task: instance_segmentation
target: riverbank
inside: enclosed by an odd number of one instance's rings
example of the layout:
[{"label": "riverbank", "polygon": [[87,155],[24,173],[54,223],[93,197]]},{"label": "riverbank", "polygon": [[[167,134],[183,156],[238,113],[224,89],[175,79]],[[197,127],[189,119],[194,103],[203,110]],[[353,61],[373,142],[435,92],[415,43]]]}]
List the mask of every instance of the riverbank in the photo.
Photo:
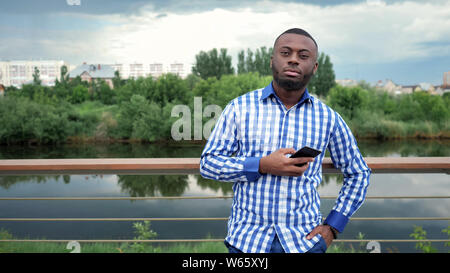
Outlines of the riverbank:
[{"label": "riverbank", "polygon": [[[205,116],[202,110],[213,104],[218,109],[223,109],[231,99],[243,94],[261,85],[257,76],[246,75],[228,78],[234,84],[238,84],[242,79],[253,80],[253,85],[242,89],[237,88],[235,93],[222,96],[214,95],[218,87],[206,81],[192,89],[180,87],[176,85],[172,88],[156,91],[145,84],[146,80],[130,81],[127,86],[119,89],[110,94],[115,100],[103,100],[94,96],[78,100],[56,93],[38,91],[40,86],[26,85],[24,89],[10,92],[0,100],[0,144],[24,143],[29,144],[86,143],[160,143],[174,141],[173,132],[182,131],[184,138],[194,139],[194,132],[213,122],[220,115],[220,110]],[[436,96],[423,92],[394,96],[384,92],[358,86],[351,88],[335,86],[326,97],[320,99],[341,115],[358,139],[396,140],[401,139],[450,139],[450,95]],[[162,78],[157,81],[186,84],[182,79]],[[203,119],[201,124],[194,122],[194,112],[201,110]],[[177,92],[169,99],[159,96],[170,91]],[[182,106],[183,112],[172,111],[178,106]],[[227,81],[224,86],[232,84]]]},{"label": "riverbank", "polygon": [[[223,242],[207,242],[185,243],[167,243],[166,244],[154,243],[79,243],[79,248],[76,243],[69,244],[69,242],[65,243],[45,242],[0,242],[0,253],[69,253],[77,251],[80,253],[229,253]],[[334,243],[328,248],[327,253],[367,253],[368,251],[364,249],[365,243],[359,244],[352,244]],[[0,240],[11,240],[16,239],[8,231],[0,230]]]}]

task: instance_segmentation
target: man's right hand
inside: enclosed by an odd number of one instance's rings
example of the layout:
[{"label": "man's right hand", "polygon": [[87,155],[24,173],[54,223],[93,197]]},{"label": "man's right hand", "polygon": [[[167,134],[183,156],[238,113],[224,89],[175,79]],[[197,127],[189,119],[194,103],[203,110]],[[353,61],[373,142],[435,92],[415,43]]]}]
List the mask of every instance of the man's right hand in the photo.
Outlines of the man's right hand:
[{"label": "man's right hand", "polygon": [[[286,157],[287,154],[293,154],[297,151],[293,148],[280,148],[274,152],[260,159],[259,168],[259,172],[262,174],[270,174],[280,176],[301,176],[306,170],[309,166],[309,162],[313,162],[314,158],[309,157],[305,157],[293,158]],[[307,163],[301,167],[295,166],[296,164],[300,164],[303,163]]]}]

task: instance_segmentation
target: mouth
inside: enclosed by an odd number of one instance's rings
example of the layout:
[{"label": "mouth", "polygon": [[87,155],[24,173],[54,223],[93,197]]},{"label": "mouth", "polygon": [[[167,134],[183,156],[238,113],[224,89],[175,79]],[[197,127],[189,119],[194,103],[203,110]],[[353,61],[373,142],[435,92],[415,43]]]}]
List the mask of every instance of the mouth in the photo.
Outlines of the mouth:
[{"label": "mouth", "polygon": [[285,71],[284,69],[284,74],[289,77],[298,77],[302,74],[298,71],[293,69],[286,69]]}]

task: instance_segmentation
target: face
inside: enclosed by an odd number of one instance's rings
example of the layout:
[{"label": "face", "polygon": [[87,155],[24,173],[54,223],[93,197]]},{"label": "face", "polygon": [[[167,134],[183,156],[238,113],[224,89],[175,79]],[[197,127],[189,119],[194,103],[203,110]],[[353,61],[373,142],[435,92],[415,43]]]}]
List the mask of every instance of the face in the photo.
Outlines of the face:
[{"label": "face", "polygon": [[287,91],[300,91],[304,89],[312,76],[316,71],[318,67],[317,58],[317,49],[313,41],[309,38],[305,36],[291,33],[288,33],[281,36],[276,43],[274,47],[271,59],[271,69],[272,67],[274,81],[281,87]]}]

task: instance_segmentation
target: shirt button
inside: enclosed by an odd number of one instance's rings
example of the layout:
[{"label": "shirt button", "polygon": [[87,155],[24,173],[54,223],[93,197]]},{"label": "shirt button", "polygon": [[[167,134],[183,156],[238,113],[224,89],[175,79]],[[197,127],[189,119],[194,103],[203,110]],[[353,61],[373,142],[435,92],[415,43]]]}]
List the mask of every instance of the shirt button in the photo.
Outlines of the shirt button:
[{"label": "shirt button", "polygon": [[272,100],[275,104],[276,100],[275,97],[274,99],[273,97]]}]

